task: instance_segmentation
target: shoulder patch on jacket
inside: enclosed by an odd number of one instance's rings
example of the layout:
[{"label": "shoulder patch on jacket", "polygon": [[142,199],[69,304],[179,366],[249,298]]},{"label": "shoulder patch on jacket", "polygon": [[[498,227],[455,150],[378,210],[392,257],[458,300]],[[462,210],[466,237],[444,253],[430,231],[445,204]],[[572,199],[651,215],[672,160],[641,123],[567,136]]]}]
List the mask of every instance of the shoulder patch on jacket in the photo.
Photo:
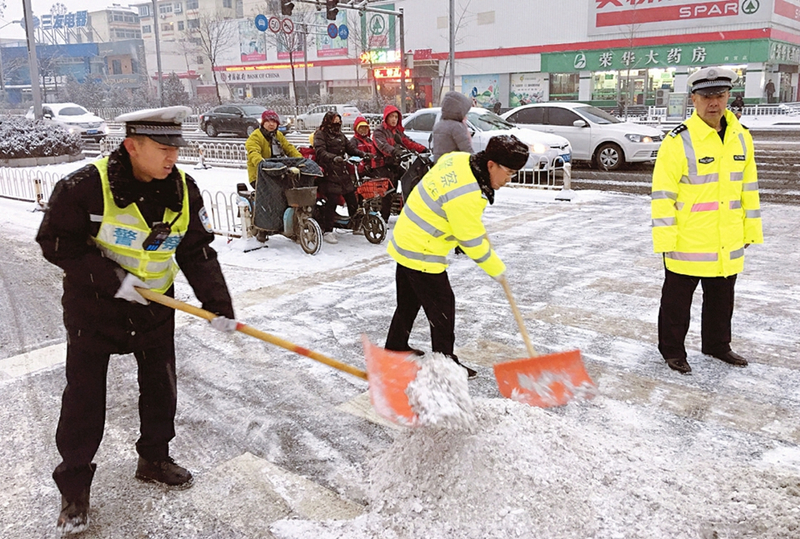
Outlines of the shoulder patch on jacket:
[{"label": "shoulder patch on jacket", "polygon": [[684,123],[680,124],[669,132],[670,136],[674,137],[678,136],[681,132],[686,131],[688,128]]},{"label": "shoulder patch on jacket", "polygon": [[204,227],[209,233],[213,233],[213,230],[210,219],[206,210],[203,206],[198,213],[198,216],[201,222]]},{"label": "shoulder patch on jacket", "polygon": [[707,157],[700,158],[698,161],[699,163],[704,164],[709,164],[713,162],[714,162],[715,158],[710,156],[705,156]]}]

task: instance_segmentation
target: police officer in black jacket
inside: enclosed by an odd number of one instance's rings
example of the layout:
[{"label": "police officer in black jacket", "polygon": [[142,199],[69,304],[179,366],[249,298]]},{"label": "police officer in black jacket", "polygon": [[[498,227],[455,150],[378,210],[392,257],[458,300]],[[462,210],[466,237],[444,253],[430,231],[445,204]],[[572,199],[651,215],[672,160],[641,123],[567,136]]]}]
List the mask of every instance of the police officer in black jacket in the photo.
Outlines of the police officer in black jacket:
[{"label": "police officer in black jacket", "polygon": [[62,495],[62,509],[56,525],[61,534],[81,532],[88,527],[89,492],[96,465],[92,461],[102,438],[105,418],[106,374],[110,354],[134,354],[138,367],[141,434],[136,446],[139,457],[136,478],[185,489],[193,483],[191,473],[171,460],[168,444],[175,434],[174,421],[177,399],[174,336],[174,310],[145,300],[135,287],[146,288],[172,296],[174,276],[179,266],[204,308],[219,315],[211,325],[222,331],[233,331],[236,325],[231,299],[214,250],[210,246],[214,238],[197,184],[176,167],[179,146],[187,145],[181,134],[181,122],[190,111],[187,107],[169,107],[124,114],[116,120],[126,122],[126,139],[110,156],[85,166],[56,184],[37,237],[46,259],[64,270],[62,306],[67,333],[66,384],[55,440],[62,460],[52,475]]}]

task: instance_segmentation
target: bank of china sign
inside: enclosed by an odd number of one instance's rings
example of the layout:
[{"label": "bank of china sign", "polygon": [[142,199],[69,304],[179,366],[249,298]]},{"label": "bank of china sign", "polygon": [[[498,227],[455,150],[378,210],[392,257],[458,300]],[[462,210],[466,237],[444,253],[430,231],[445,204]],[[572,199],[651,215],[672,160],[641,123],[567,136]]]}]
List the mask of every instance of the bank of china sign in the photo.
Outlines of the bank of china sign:
[{"label": "bank of china sign", "polygon": [[636,37],[636,32],[678,29],[708,29],[709,27],[730,24],[765,22],[770,20],[774,0],[590,0],[591,9],[589,20],[588,35],[616,34],[628,37]]}]

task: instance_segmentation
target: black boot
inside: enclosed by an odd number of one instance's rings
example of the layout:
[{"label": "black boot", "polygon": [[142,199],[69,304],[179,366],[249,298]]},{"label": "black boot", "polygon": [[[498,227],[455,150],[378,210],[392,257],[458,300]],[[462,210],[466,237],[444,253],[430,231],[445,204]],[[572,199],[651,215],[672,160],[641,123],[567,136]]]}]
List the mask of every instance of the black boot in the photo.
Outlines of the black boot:
[{"label": "black boot", "polygon": [[53,473],[53,478],[62,494],[61,501],[61,510],[57,522],[57,531],[62,535],[78,534],[86,530],[89,525],[88,511],[90,506],[90,487],[96,468],[96,464],[92,463],[86,466],[68,467],[62,462]]},{"label": "black boot", "polygon": [[186,489],[191,487],[193,482],[192,474],[186,469],[176,464],[172,458],[168,457],[163,460],[149,461],[140,456],[138,460],[138,464],[135,476],[137,479],[148,482],[155,482],[182,489]]},{"label": "black boot", "polygon": [[668,358],[665,360],[670,368],[682,374],[689,374],[692,370],[686,359],[687,358]]},{"label": "black boot", "polygon": [[477,371],[466,366],[461,363],[457,357],[453,354],[447,354],[447,357],[451,358],[455,363],[465,369],[467,374],[467,379],[473,379],[477,377]]}]

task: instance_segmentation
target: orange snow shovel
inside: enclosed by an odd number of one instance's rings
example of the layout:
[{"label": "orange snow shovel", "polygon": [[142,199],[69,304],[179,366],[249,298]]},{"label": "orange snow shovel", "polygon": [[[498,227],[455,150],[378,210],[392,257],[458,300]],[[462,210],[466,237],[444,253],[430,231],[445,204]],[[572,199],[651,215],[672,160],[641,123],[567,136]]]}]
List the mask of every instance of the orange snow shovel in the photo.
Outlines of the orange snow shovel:
[{"label": "orange snow shovel", "polygon": [[538,407],[551,407],[564,405],[574,398],[590,399],[596,395],[596,386],[587,373],[582,362],[580,351],[576,350],[538,356],[531,343],[521,315],[511,293],[510,287],[504,275],[500,280],[518,325],[530,357],[496,364],[493,367],[500,392],[504,397]]}]

